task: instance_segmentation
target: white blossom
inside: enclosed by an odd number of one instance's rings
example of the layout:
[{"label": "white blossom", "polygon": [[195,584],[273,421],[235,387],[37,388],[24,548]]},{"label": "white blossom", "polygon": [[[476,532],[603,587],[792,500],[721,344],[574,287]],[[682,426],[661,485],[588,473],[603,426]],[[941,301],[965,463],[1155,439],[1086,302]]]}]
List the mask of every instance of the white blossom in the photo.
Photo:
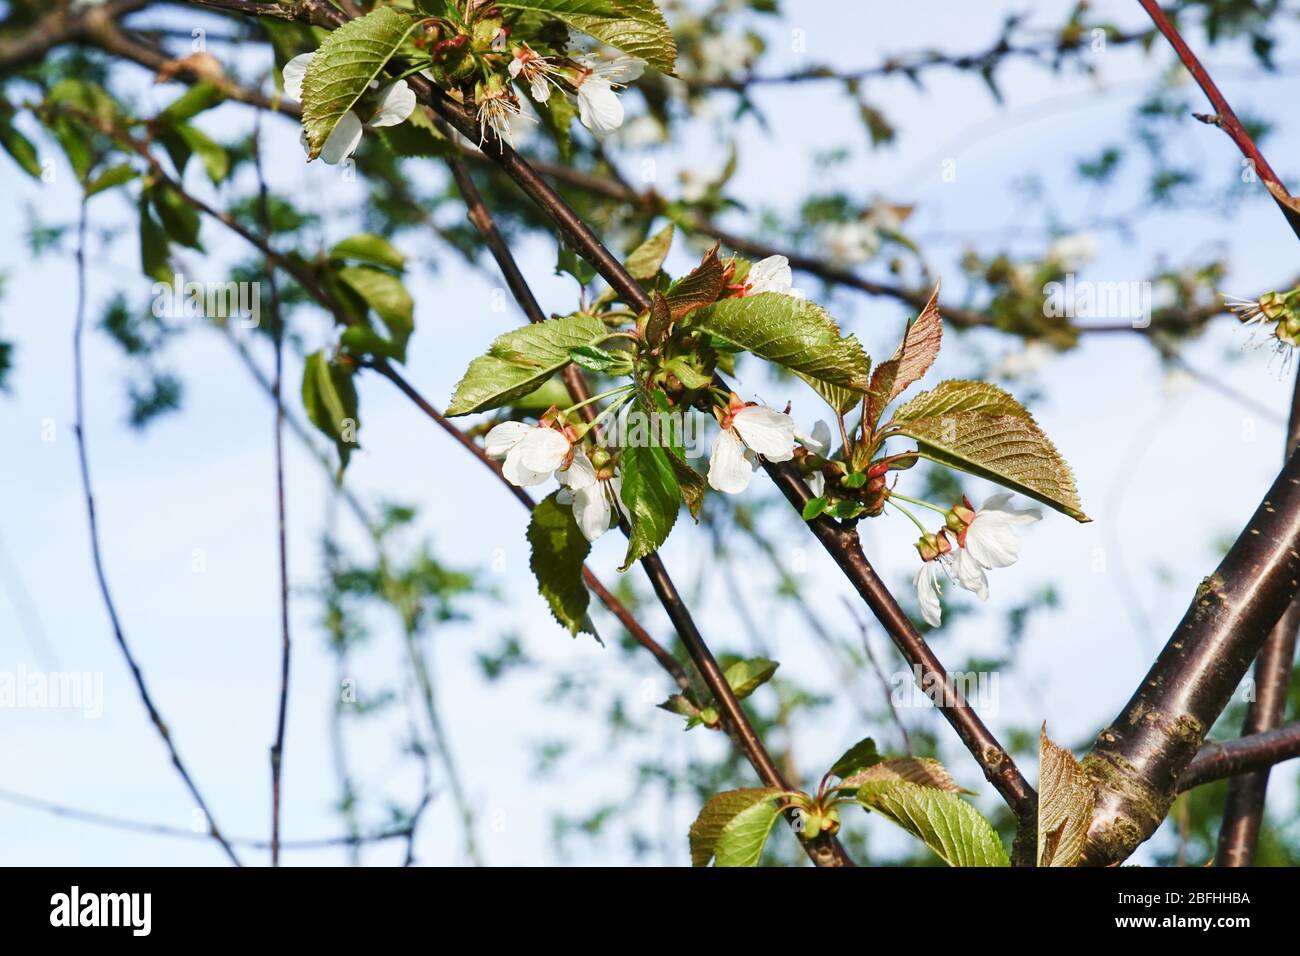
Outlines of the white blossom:
[{"label": "white blossom", "polygon": [[1075,269],[1079,266],[1096,258],[1098,246],[1096,238],[1093,234],[1085,232],[1060,237],[1049,246],[1046,257],[1069,270]]},{"label": "white blossom", "polygon": [[[831,445],[831,435],[829,427],[825,421],[819,419],[814,426],[810,434],[806,434],[796,429],[794,436],[795,440],[805,447],[810,453],[824,457]],[[821,497],[825,490],[825,475],[819,470],[815,470],[804,478],[814,497]]]},{"label": "white blossom", "polygon": [[880,234],[872,223],[863,221],[831,224],[823,230],[823,239],[832,262],[842,265],[851,265],[863,262],[871,258],[880,247]]},{"label": "white blossom", "polygon": [[991,569],[1011,566],[1018,559],[1019,543],[1016,527],[1041,520],[1042,513],[1040,508],[1016,509],[1010,505],[1011,493],[999,493],[988,498],[959,537],[960,547],[984,568]]},{"label": "white blossom", "polygon": [[621,498],[621,479],[617,475],[602,480],[587,455],[579,449],[575,454],[569,467],[557,473],[556,477],[563,486],[556,500],[563,504],[571,504],[576,522],[586,538],[593,542],[608,530],[617,511],[626,514]]},{"label": "white blossom", "polygon": [[803,298],[803,293],[793,288],[793,275],[787,257],[780,255],[773,255],[752,264],[746,280],[745,295],[755,295],[765,292],[773,292],[798,298]]},{"label": "white blossom", "polygon": [[733,33],[723,33],[704,38],[699,44],[700,78],[706,81],[716,81],[729,78],[745,69],[751,63],[756,51],[750,39]]},{"label": "white blossom", "polygon": [[644,61],[629,56],[619,56],[609,60],[600,60],[589,56],[578,59],[583,71],[575,81],[580,121],[596,135],[605,135],[618,129],[624,121],[624,109],[617,92],[641,75],[645,66]]},{"label": "white blossom", "polygon": [[480,125],[481,138],[479,145],[482,146],[486,138],[486,130],[491,129],[498,139],[514,147],[516,139],[514,124],[521,120],[534,120],[531,116],[523,112],[518,102],[505,90],[487,90],[479,93],[477,119]]},{"label": "white blossom", "polygon": [[548,59],[535,52],[525,44],[516,51],[508,67],[508,72],[512,79],[518,79],[521,75],[528,84],[533,97],[536,101],[544,103],[549,100],[552,85],[559,87],[557,78],[559,71]]},{"label": "white blossom", "polygon": [[485,439],[485,451],[491,458],[504,459],[503,474],[513,485],[528,486],[542,483],[564,464],[572,449],[571,441],[560,430],[543,426],[531,426],[521,422],[508,421],[491,428]]},{"label": "white blossom", "polygon": [[[374,110],[369,120],[370,127],[382,127],[398,125],[408,119],[416,107],[416,96],[403,79],[379,89],[374,99]],[[320,156],[327,164],[334,165],[342,162],[353,154],[359,145],[363,132],[362,117],[353,109],[344,113],[322,146]],[[301,103],[303,80],[315,53],[297,55],[287,63],[282,72],[285,96]],[[305,149],[309,147],[304,129],[301,138]]]},{"label": "white blossom", "polygon": [[710,486],[719,491],[733,494],[743,492],[750,482],[758,454],[774,462],[788,461],[793,457],[795,424],[788,415],[760,405],[742,407],[732,415],[729,423],[715,440],[711,452],[708,479]]}]

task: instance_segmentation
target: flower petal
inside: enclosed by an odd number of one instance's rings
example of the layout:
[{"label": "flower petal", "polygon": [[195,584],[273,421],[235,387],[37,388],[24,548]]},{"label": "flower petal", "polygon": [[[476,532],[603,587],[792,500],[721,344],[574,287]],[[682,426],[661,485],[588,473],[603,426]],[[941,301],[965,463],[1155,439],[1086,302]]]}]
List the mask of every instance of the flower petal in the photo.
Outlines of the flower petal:
[{"label": "flower petal", "polygon": [[282,73],[285,97],[300,102],[302,97],[302,85],[308,67],[314,56],[314,52],[297,55],[285,64]]},{"label": "flower petal", "polygon": [[931,627],[940,627],[941,621],[940,584],[938,580],[938,567],[936,561],[924,562],[916,575],[915,582],[920,610],[923,618]]},{"label": "flower petal", "polygon": [[748,294],[759,294],[765,292],[788,293],[793,283],[792,273],[787,257],[780,255],[773,255],[753,264],[747,277]]},{"label": "flower petal", "polygon": [[571,446],[569,440],[560,432],[551,428],[537,427],[522,439],[517,447],[524,467],[533,471],[551,473],[560,467],[569,453]]},{"label": "flower petal", "polygon": [[578,88],[579,117],[584,126],[597,135],[604,135],[615,131],[622,125],[624,117],[624,108],[616,93],[612,89],[608,82],[598,76],[593,75],[587,77]]},{"label": "flower petal", "polygon": [[731,430],[723,430],[714,441],[711,452],[708,476],[709,485],[716,490],[726,493],[735,494],[743,492],[751,481],[755,465],[747,455],[744,445]]},{"label": "flower petal", "polygon": [[610,528],[612,510],[609,498],[606,490],[601,482],[597,482],[574,493],[573,513],[580,529],[588,541],[594,542]]},{"label": "flower petal", "polygon": [[1019,542],[1016,530],[1017,521],[1004,513],[996,511],[988,512],[980,511],[966,531],[964,546],[979,563],[987,568],[1009,567],[1018,560]]},{"label": "flower petal", "polygon": [[495,426],[488,432],[485,438],[485,451],[490,457],[500,459],[534,427],[519,421],[506,421]]},{"label": "flower petal", "polygon": [[829,449],[831,441],[830,428],[824,420],[818,420],[809,435],[797,429],[794,434],[795,439],[812,453],[824,456]]},{"label": "flower petal", "polygon": [[585,452],[577,450],[568,468],[558,472],[556,476],[562,485],[575,492],[588,488],[596,484],[598,480],[595,469]]},{"label": "flower petal", "polygon": [[988,600],[988,585],[985,570],[967,549],[959,549],[954,557],[953,566],[953,574],[958,584],[965,589],[974,593],[982,600]]},{"label": "flower petal", "polygon": [[524,462],[524,457],[522,451],[522,441],[513,447],[506,456],[502,471],[504,475],[511,483],[521,487],[535,485],[544,482],[551,476],[553,469],[539,470],[529,468]]},{"label": "flower petal", "polygon": [[825,485],[825,477],[822,472],[818,471],[806,476],[805,481],[815,498],[824,495]]},{"label": "flower petal", "polygon": [[328,165],[336,165],[351,156],[358,146],[362,136],[363,126],[355,112],[349,110],[341,118],[324,143],[320,156]]},{"label": "flower petal", "polygon": [[383,127],[397,125],[408,119],[416,107],[416,96],[404,80],[399,80],[380,91],[377,109],[370,122],[372,127]]},{"label": "flower petal", "polygon": [[732,427],[749,448],[771,461],[778,462],[790,460],[793,456],[795,440],[795,427],[792,417],[764,406],[756,405],[743,408],[732,417]]},{"label": "flower petal", "polygon": [[1035,507],[1023,509],[1016,509],[1010,505],[1013,495],[1009,493],[999,493],[989,497],[978,511],[983,512],[999,512],[1015,519],[1016,524],[1027,524],[1042,519],[1042,509]]}]

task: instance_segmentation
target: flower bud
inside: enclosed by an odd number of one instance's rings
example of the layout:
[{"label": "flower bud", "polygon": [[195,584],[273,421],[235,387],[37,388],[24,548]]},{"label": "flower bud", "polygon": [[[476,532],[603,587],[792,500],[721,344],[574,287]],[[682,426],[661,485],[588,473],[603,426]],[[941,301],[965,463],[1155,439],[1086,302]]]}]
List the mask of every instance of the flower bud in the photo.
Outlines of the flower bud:
[{"label": "flower bud", "polygon": [[957,534],[962,534],[965,530],[975,519],[975,511],[968,499],[963,497],[962,503],[956,505],[947,513],[946,520],[947,527]]}]

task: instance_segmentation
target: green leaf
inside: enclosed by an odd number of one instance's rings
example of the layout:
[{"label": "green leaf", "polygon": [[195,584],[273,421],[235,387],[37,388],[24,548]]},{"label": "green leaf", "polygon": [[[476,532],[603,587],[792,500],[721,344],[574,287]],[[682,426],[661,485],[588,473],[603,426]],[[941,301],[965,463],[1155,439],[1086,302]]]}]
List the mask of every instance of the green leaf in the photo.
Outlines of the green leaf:
[{"label": "green leaf", "polygon": [[738,700],[749,696],[759,687],[771,679],[779,667],[779,663],[761,657],[738,661],[727,668],[723,675]]},{"label": "green leaf", "polygon": [[85,191],[86,198],[131,181],[138,177],[139,173],[126,163],[107,169],[86,186]]},{"label": "green leaf", "polygon": [[646,282],[652,281],[659,273],[671,247],[675,228],[671,222],[659,232],[648,238],[629,254],[624,264],[626,271],[639,281]]},{"label": "green leaf", "polygon": [[400,272],[404,270],[405,257],[384,238],[370,233],[359,233],[339,241],[330,251],[329,257],[336,260],[357,262],[384,267]]},{"label": "green leaf", "polygon": [[223,182],[230,173],[230,159],[226,149],[197,128],[189,125],[179,125],[174,128],[176,133],[189,148],[191,152],[198,155],[210,180],[215,184]]},{"label": "green leaf", "polygon": [[34,178],[40,179],[43,172],[37,151],[31,141],[12,125],[10,117],[0,118],[0,145],[22,169]]},{"label": "green leaf", "polygon": [[169,283],[173,281],[169,258],[169,242],[166,232],[150,212],[147,196],[142,195],[139,202],[139,228],[141,263],[141,269],[144,274],[161,282]]},{"label": "green leaf", "polygon": [[149,189],[149,195],[158,218],[170,239],[188,247],[202,251],[202,247],[199,241],[200,219],[198,212],[175,190],[166,186]]},{"label": "green leaf", "polygon": [[994,828],[974,807],[955,794],[899,780],[869,782],[858,790],[857,800],[920,839],[949,865],[959,867],[1006,867],[1010,863]]},{"label": "green leaf", "polygon": [[556,270],[556,275],[569,274],[584,288],[594,281],[597,274],[594,268],[584,259],[566,245],[561,244],[558,250]]},{"label": "green leaf", "polygon": [[809,521],[815,518],[825,511],[829,503],[828,497],[820,496],[811,499],[805,504],[802,510],[802,516],[804,520]]},{"label": "green leaf", "polygon": [[338,278],[361,297],[380,319],[388,330],[393,349],[393,356],[399,361],[405,361],[406,346],[413,329],[413,302],[401,280],[388,272],[366,266],[349,266],[337,270]]},{"label": "green leaf", "polygon": [[1037,865],[1045,867],[1072,867],[1077,865],[1082,855],[1093,812],[1096,794],[1095,787],[1072,753],[1056,744],[1047,736],[1045,722],[1040,731]]},{"label": "green leaf", "polygon": [[496,408],[531,392],[570,361],[571,350],[586,345],[593,345],[607,336],[608,330],[602,319],[582,314],[552,319],[507,332],[494,341],[485,355],[474,360],[457,386],[447,411],[447,415],[456,416]]},{"label": "green leaf", "polygon": [[981,477],[1041,502],[1082,522],[1091,520],[1083,513],[1072,471],[1048,438],[1043,434],[1028,411],[1006,393],[986,383],[949,381],[903,405],[892,420],[899,433],[917,440],[919,454],[935,462]]},{"label": "green leaf", "polygon": [[961,412],[976,412],[989,415],[1009,415],[1032,421],[1032,415],[1011,395],[997,386],[986,382],[963,380],[945,380],[931,390],[920,394],[898,408],[892,420],[895,424],[914,419],[934,418]]},{"label": "green leaf", "polygon": [[591,545],[576,523],[571,509],[556,502],[558,490],[540,502],[533,510],[527,534],[531,547],[530,566],[537,580],[539,589],[557,621],[575,636],[583,629],[594,635],[587,615],[590,596],[582,577],[582,569]]},{"label": "green leaf", "polygon": [[842,779],[880,762],[881,758],[873,738],[867,737],[859,741],[847,750],[831,767],[829,773]]},{"label": "green leaf", "polygon": [[[690,828],[689,837],[692,865],[698,867],[705,867],[714,857],[726,827],[741,814],[756,807],[769,806],[774,817],[777,813],[774,801],[782,792],[775,788],[748,788],[722,792],[714,795],[704,805]],[[733,831],[728,849],[728,860],[734,859],[739,848],[735,831]],[[757,849],[761,853],[762,843]]]},{"label": "green leaf", "polygon": [[353,370],[330,361],[321,350],[308,356],[305,362],[302,389],[304,406],[309,419],[321,432],[334,441],[340,458],[339,477],[346,467],[352,451],[357,447],[358,415],[358,398],[353,379]]},{"label": "green leaf", "polygon": [[553,376],[545,381],[536,389],[510,402],[508,408],[518,417],[528,414],[538,416],[554,406],[564,406],[570,404],[572,400],[561,377]]},{"label": "green leaf", "polygon": [[716,865],[720,867],[753,867],[758,865],[763,849],[774,825],[781,815],[781,811],[771,803],[760,803],[743,810],[731,818],[722,829],[715,848]]},{"label": "green leaf", "polygon": [[737,299],[725,299],[699,309],[690,317],[691,326],[723,339],[767,360],[802,373],[807,377],[861,393],[869,387],[870,361],[855,337],[843,337],[831,317],[815,304],[791,296],[768,292]]},{"label": "green leaf", "polygon": [[224,93],[218,86],[205,81],[194,84],[158,114],[157,119],[169,125],[184,124],[200,113],[222,103],[226,98]]},{"label": "green leaf", "polygon": [[672,74],[675,65],[676,49],[675,42],[661,12],[652,0],[502,0],[497,4],[502,7],[548,13],[589,35],[632,56],[638,57],[662,72]]},{"label": "green leaf", "polygon": [[628,548],[620,570],[625,570],[635,561],[657,550],[666,539],[676,520],[682,499],[682,494],[671,458],[665,449],[658,445],[638,445],[624,447],[621,458],[622,474],[621,496],[631,520]]},{"label": "green leaf", "polygon": [[344,114],[350,110],[378,76],[416,25],[409,16],[390,7],[382,7],[366,15],[350,21],[332,32],[325,38],[308,67],[303,82],[302,105],[302,125],[308,140],[310,161],[318,156],[326,140]]},{"label": "green leaf", "polygon": [[593,344],[572,349],[570,355],[572,361],[586,369],[606,375],[626,375],[632,371],[631,359],[627,351],[611,352]]},{"label": "green leaf", "polygon": [[[119,115],[118,107],[110,94],[98,84],[69,77],[58,82],[50,91],[46,98],[47,104],[64,107],[84,116],[108,124],[115,123]],[[102,133],[80,116],[74,117],[65,111],[51,116],[47,124],[64,151],[79,181],[84,183],[95,160],[91,147],[92,138]]]}]

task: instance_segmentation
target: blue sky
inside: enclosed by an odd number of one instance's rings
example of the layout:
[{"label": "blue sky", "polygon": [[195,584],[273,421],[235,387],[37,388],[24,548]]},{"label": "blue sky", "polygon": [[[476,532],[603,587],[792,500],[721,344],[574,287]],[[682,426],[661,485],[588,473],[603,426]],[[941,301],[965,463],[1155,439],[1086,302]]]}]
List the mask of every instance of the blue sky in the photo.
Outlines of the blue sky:
[{"label": "blue sky", "polygon": [[[1221,319],[1185,356],[1256,403],[1243,406],[1196,382],[1170,381],[1151,346],[1133,334],[1099,335],[1010,389],[1045,393],[1034,414],[1073,466],[1092,523],[1084,527],[1053,513],[1026,534],[1020,565],[994,576],[990,605],[939,632],[934,643],[946,662],[1001,646],[1004,609],[1054,581],[1063,606],[1033,618],[1016,679],[1003,675],[994,728],[1047,721],[1056,740],[1079,745],[1124,703],[1216,560],[1215,540],[1245,522],[1279,466],[1290,378],[1233,323]],[[185,410],[138,435],[124,427],[123,359],[101,334],[87,336],[87,427],[108,572],[129,637],[182,752],[228,834],[264,838],[269,815],[268,754],[276,707],[278,640],[271,409],[220,336],[196,327],[173,352],[187,383]],[[115,647],[93,577],[72,432],[71,330],[76,289],[69,259],[25,260],[26,207],[55,223],[75,217],[76,187],[62,164],[55,182],[43,185],[9,171],[3,239],[6,290],[1,331],[19,345],[11,396],[0,401],[8,461],[0,479],[0,538],[6,586],[0,593],[0,666],[103,672],[103,717],[56,710],[10,710],[0,742],[0,788],[129,818],[188,828],[194,809],[150,726]],[[482,572],[504,599],[482,603],[473,621],[439,629],[433,647],[441,707],[480,819],[475,833],[490,864],[555,863],[551,812],[622,797],[632,785],[632,751],[611,768],[594,717],[545,703],[549,667],[581,668],[599,687],[649,709],[670,691],[661,672],[562,633],[550,620],[528,572],[523,511],[485,472],[381,380],[362,382],[362,446],[348,480],[367,499],[413,502],[440,557]],[[917,235],[998,232],[977,249],[1042,252],[1041,224],[1011,187],[1017,177],[1039,176],[1065,221],[1123,212],[1141,197],[1135,175],[1100,196],[1072,178],[1073,162],[1113,142],[1133,143],[1132,108],[1171,57],[1125,49],[1098,54],[1100,77],[1053,79],[1026,63],[1006,67],[1001,107],[974,78],[933,70],[923,94],[903,80],[880,82],[870,94],[900,126],[896,145],[870,152],[850,103],[824,86],[761,92],[771,129],[741,122],[741,163],[729,193],[784,212],[832,176],[865,202],[875,195],[919,207],[909,226]],[[336,684],[314,597],[329,496],[323,471],[291,440],[288,446],[294,666],[285,776],[285,838],[311,838],[340,832],[326,721]],[[1271,204],[1258,199],[1232,210],[1153,214],[1134,222],[1129,238],[1099,233],[1101,253],[1081,278],[1127,282],[1222,251],[1232,264],[1224,291],[1254,296],[1294,273],[1293,237]],[[995,36],[1006,4],[860,3],[839,23],[812,2],[792,3],[780,24],[766,23],[772,72],[807,62],[784,42],[793,28],[807,31],[807,59],[853,68],[911,48],[983,49]],[[495,278],[448,261],[440,273],[417,270],[410,284],[418,305],[407,375],[430,398],[443,402],[468,361],[521,316],[492,309]],[[0,803],[0,859],[16,864],[220,864],[216,845],[93,827]],[[1281,109],[1300,95],[1295,76],[1264,76],[1240,49],[1220,48],[1205,58],[1237,109],[1279,122],[1264,148],[1286,179],[1298,140]],[[714,645],[739,650],[746,644],[701,532],[682,526],[665,548],[665,561],[687,591],[701,581],[696,615]],[[332,168],[304,164],[293,126],[275,119],[265,129],[273,184],[310,209],[346,211],[364,194]],[[355,724],[349,753],[375,817],[386,793],[410,802],[420,782],[397,748],[402,714]],[[891,302],[822,290],[803,282],[875,355],[892,348],[907,314]],[[770,609],[767,641],[788,673],[831,692],[836,684],[798,622],[751,584],[754,606]],[[98,252],[89,270],[92,319],[117,289],[146,302],[152,281],[140,276],[130,227]],[[676,144],[652,150],[661,189],[672,191],[678,170],[716,171],[726,160],[713,119],[697,118]],[[828,559],[794,528],[779,537],[827,619],[852,634],[840,597],[849,591]],[[821,766],[866,732],[851,707],[841,704],[795,732],[801,767]],[[889,583],[902,587],[916,568],[909,523],[884,518],[863,529],[868,552]],[[553,276],[554,245],[539,236],[519,249],[521,263],[548,313],[572,305],[572,282]],[[930,381],[972,373],[1017,345],[991,333],[951,339]],[[403,652],[393,627],[375,620],[376,637],[356,660],[361,692],[400,680]],[[417,850],[423,863],[463,862],[455,817],[444,793],[429,810]],[[515,631],[541,666],[490,686],[480,681],[473,657]],[[722,743],[659,713],[645,752],[683,763],[691,753],[717,752]],[[1175,140],[1193,165],[1231,177],[1240,160],[1226,136],[1197,127]],[[650,819],[666,840],[658,861],[685,863],[685,831],[697,808],[680,799]],[[808,391],[752,379],[743,384],[810,424],[821,412]],[[567,736],[578,751],[558,775],[538,776],[532,746]],[[997,802],[968,755],[952,747],[947,763],[987,809]],[[961,298],[957,242],[927,248],[954,302]],[[92,200],[96,226],[131,222],[125,193]],[[178,92],[124,65],[144,104],[164,105]],[[203,121],[210,133],[232,136],[249,118],[230,104]],[[626,862],[622,845],[580,845],[577,862]],[[203,236],[219,263],[245,252],[209,224]],[[813,166],[814,152],[850,145],[853,159],[828,173]],[[592,563],[612,583],[622,548],[604,539]],[[1094,4],[1126,27],[1143,23],[1135,3]],[[288,863],[342,863],[339,850],[290,853]],[[368,863],[401,859],[395,843],[367,851]],[[329,342],[325,323],[301,330],[313,347]],[[928,709],[904,714],[913,725],[942,723]],[[337,524],[359,549],[364,544],[344,514]],[[210,267],[193,255],[186,274],[201,279]],[[1069,6],[1036,4],[1044,23]],[[942,160],[956,159],[956,182],[940,177]],[[35,610],[35,629],[14,594],[20,589]],[[646,623],[666,638],[666,620],[651,612]],[[728,224],[752,232],[754,219],[739,213]],[[694,254],[679,243],[672,262],[684,266]],[[170,11],[168,21],[187,28],[194,17]],[[641,153],[624,152],[623,168],[636,169]]]}]

